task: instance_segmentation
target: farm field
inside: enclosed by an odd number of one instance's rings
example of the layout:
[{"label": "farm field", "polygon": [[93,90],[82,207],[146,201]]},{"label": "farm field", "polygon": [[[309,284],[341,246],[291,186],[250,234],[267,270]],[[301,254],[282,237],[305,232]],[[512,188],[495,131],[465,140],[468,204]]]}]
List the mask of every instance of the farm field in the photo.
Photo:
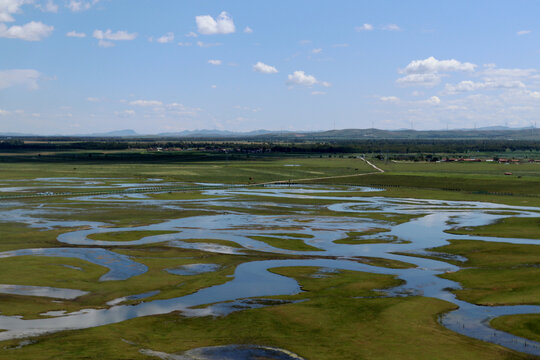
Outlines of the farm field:
[{"label": "farm field", "polygon": [[[314,156],[208,161],[137,163],[121,162],[8,162],[0,165],[0,307],[0,359],[44,359],[57,358],[134,359],[185,358],[195,350],[204,353],[208,347],[246,345],[222,351],[252,351],[272,359],[530,359],[539,357],[540,271],[539,223],[540,213],[540,164],[395,163],[368,159]],[[512,177],[503,173],[512,166]]]}]

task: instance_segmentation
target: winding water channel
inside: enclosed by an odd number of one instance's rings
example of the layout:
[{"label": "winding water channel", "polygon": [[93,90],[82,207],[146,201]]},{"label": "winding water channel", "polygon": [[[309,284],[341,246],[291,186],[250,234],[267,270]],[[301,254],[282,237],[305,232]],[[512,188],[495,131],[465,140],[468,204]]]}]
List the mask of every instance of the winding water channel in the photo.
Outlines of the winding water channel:
[{"label": "winding water channel", "polygon": [[[132,206],[152,205],[182,210],[185,204],[235,209],[227,211],[211,211],[206,215],[167,220],[157,224],[135,227],[104,227],[105,223],[49,220],[46,215],[51,209],[30,210],[13,206],[0,207],[0,221],[21,222],[37,228],[48,228],[56,226],[85,226],[89,228],[60,234],[57,239],[64,247],[48,249],[28,249],[0,253],[0,259],[24,255],[70,257],[82,259],[108,268],[109,272],[102,277],[100,281],[119,281],[147,272],[146,266],[115,252],[100,247],[133,246],[155,243],[162,243],[175,247],[227,254],[241,254],[248,250],[282,254],[303,255],[307,259],[253,261],[240,264],[228,283],[205,288],[186,296],[163,300],[151,300],[133,305],[122,305],[123,298],[110,302],[106,309],[86,309],[71,313],[60,312],[51,317],[26,320],[16,316],[0,316],[0,340],[33,336],[57,331],[86,328],[115,323],[138,317],[180,311],[189,316],[224,315],[239,309],[267,306],[267,303],[246,298],[262,299],[267,296],[298,294],[301,290],[296,280],[268,272],[272,267],[307,266],[395,275],[405,283],[387,291],[387,296],[401,296],[418,295],[440,299],[456,304],[460,308],[442,316],[439,321],[449,329],[467,336],[494,343],[529,354],[540,355],[540,343],[518,337],[489,327],[489,320],[500,315],[540,313],[540,306],[479,306],[459,300],[448,290],[461,288],[458,283],[437,277],[438,275],[459,270],[458,266],[445,262],[444,257],[437,260],[394,254],[401,253],[425,254],[427,249],[447,244],[449,239],[476,240],[522,244],[539,244],[539,240],[499,238],[448,234],[444,231],[455,227],[484,225],[508,216],[533,217],[540,216],[540,208],[511,206],[487,203],[410,199],[396,199],[377,196],[365,197],[343,197],[345,191],[373,191],[368,188],[277,187],[206,190],[205,195],[218,196],[213,198],[189,200],[157,200],[143,196],[88,196],[71,199],[82,204],[96,202],[117,202]],[[400,241],[352,245],[333,242],[347,237],[347,233],[375,227],[388,228],[388,232],[364,237],[371,239],[395,238]],[[174,232],[121,242],[92,240],[89,236],[98,233],[129,231],[165,231]],[[320,251],[289,251],[255,240],[252,236],[268,236],[284,239],[297,239],[299,234],[305,243]],[[318,216],[310,213],[310,206],[283,201],[273,203],[272,199],[302,199],[315,197],[332,205],[315,205],[342,216]],[[359,263],[354,257],[377,257],[411,263],[417,267],[407,269],[393,269]],[[414,219],[401,224],[359,217],[363,213],[418,215]],[[253,210],[270,208],[294,210],[294,215],[254,215]],[[185,242],[189,239],[212,239],[233,241],[244,248],[239,248],[211,243]],[[181,268],[175,271],[213,271],[220,267],[211,264]],[[245,200],[246,195],[255,196],[257,200]],[[202,308],[192,309],[205,304],[214,304]]]}]

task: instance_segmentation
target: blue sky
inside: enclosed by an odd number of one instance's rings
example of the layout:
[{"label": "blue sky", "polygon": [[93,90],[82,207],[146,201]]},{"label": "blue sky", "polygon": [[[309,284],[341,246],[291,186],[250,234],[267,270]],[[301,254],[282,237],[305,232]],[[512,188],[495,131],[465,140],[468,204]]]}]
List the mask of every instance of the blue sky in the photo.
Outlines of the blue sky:
[{"label": "blue sky", "polygon": [[74,134],[129,129],[148,134],[196,129],[253,130],[322,130],[334,128],[430,129],[467,128],[498,125],[529,126],[540,118],[540,1],[315,1],[311,0],[279,1],[74,0],[0,0],[0,131],[48,134]]}]

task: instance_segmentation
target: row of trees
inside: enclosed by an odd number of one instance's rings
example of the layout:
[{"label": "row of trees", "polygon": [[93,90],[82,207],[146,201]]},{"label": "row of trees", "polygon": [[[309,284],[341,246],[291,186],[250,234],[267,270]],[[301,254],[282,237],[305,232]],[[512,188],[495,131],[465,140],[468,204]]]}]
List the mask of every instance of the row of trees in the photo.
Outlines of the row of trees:
[{"label": "row of trees", "polygon": [[475,152],[492,152],[501,153],[507,151],[540,151],[540,141],[526,140],[389,140],[370,140],[348,141],[279,143],[267,142],[255,142],[189,141],[130,141],[124,140],[80,141],[25,141],[21,139],[0,140],[0,149],[6,151],[59,151],[82,150],[123,150],[136,149],[151,150],[158,149],[193,150],[217,152],[244,153],[262,152],[289,153],[385,153],[400,154],[423,153],[446,153],[444,154]]}]

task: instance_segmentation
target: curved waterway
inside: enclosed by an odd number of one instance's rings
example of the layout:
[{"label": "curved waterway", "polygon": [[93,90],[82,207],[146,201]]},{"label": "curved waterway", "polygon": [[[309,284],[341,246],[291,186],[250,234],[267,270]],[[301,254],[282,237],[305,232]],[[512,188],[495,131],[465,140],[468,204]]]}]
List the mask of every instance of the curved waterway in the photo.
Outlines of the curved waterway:
[{"label": "curved waterway", "polygon": [[[15,316],[0,316],[0,340],[33,336],[56,331],[87,328],[114,323],[142,316],[162,314],[179,311],[188,316],[224,315],[240,309],[262,307],[272,303],[263,299],[268,296],[298,294],[301,290],[296,280],[268,272],[271,268],[295,266],[314,266],[328,269],[361,271],[373,273],[394,275],[403,280],[404,284],[386,291],[387,296],[418,295],[440,299],[456,304],[459,308],[440,317],[441,324],[456,332],[523,352],[540,356],[540,343],[524,339],[489,327],[489,320],[497,316],[527,313],[540,313],[540,306],[478,306],[457,299],[448,289],[460,289],[459,283],[437,277],[442,273],[458,271],[461,267],[445,262],[444,257],[437,260],[394,254],[399,253],[425,254],[427,249],[447,244],[449,239],[476,240],[522,244],[539,244],[539,240],[453,235],[444,232],[454,227],[485,225],[508,216],[533,217],[540,216],[540,208],[511,206],[487,203],[412,199],[395,199],[376,196],[366,197],[345,196],[347,191],[374,190],[358,188],[273,187],[269,188],[223,189],[206,190],[205,194],[219,197],[202,200],[181,201],[138,198],[129,200],[139,205],[149,201],[153,205],[176,206],[180,209],[189,204],[215,206],[234,209],[234,211],[213,211],[206,215],[167,220],[157,224],[135,227],[117,228],[103,227],[104,223],[80,222],[89,228],[58,235],[58,241],[72,247],[51,249],[29,249],[0,253],[0,257],[26,255],[75,257],[108,267],[111,271],[100,280],[121,280],[144,273],[147,268],[128,257],[100,247],[133,246],[160,243],[167,246],[230,254],[244,254],[247,250],[264,252],[307,256],[307,259],[253,261],[240,264],[229,282],[203,289],[186,296],[162,300],[152,300],[132,305],[120,305],[121,301],[110,303],[107,309],[86,309],[72,313],[61,313],[49,318],[25,320]],[[134,231],[165,231],[174,232],[121,242],[92,240],[107,232]],[[304,242],[315,249],[310,251],[295,251],[278,248],[257,240],[257,236]],[[358,262],[357,257],[377,257],[410,263],[416,266],[405,270],[372,266]],[[349,232],[361,232],[371,228],[386,228],[386,232],[364,236],[359,239],[386,241],[382,243],[337,244],[333,241],[346,238]],[[35,226],[54,227],[53,220],[36,220],[43,212],[18,213],[11,209],[11,220],[18,216]],[[271,207],[287,209],[289,215],[256,215],[254,210],[263,210]],[[238,248],[207,242],[188,242],[189,239],[228,240],[242,246]],[[96,196],[75,199],[82,202],[102,201],[121,202],[126,200]],[[394,214],[414,215],[413,220],[396,225],[391,220]],[[319,205],[298,205],[286,199],[320,199]],[[180,272],[199,268],[212,271],[212,264],[183,267]],[[388,215],[390,220],[373,220],[361,214],[377,213],[381,219]],[[318,216],[314,210],[323,210],[337,216]],[[246,196],[255,196],[254,200],[246,200]],[[454,260],[466,260],[456,256]],[[282,200],[274,203],[273,198]]]}]

